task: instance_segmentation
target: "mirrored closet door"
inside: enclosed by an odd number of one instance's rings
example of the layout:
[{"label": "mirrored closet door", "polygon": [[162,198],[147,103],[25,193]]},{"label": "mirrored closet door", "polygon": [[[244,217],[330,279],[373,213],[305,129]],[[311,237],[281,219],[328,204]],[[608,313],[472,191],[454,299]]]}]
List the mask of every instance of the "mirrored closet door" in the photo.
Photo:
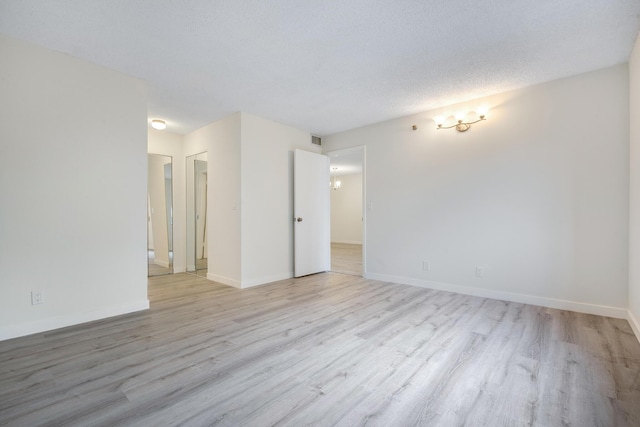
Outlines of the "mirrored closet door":
[{"label": "mirrored closet door", "polygon": [[172,231],[173,223],[172,194],[172,158],[168,156],[155,154],[148,154],[148,194],[147,198],[148,212],[148,277],[173,273],[173,235]]},{"label": "mirrored closet door", "polygon": [[187,187],[186,191],[187,211],[187,272],[191,272],[206,277],[208,265],[207,252],[207,152],[186,157],[186,175]]}]

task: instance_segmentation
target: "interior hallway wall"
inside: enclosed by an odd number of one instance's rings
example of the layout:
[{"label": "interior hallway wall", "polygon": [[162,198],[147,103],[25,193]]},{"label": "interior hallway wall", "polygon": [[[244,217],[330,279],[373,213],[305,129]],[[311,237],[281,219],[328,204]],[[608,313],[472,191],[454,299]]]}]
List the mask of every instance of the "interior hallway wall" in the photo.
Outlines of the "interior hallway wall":
[{"label": "interior hallway wall", "polygon": [[241,113],[242,121],[241,143],[242,191],[242,274],[241,287],[247,287],[287,278],[293,277],[293,152],[298,149],[319,153],[320,147],[311,143],[311,133],[245,113]]},{"label": "interior hallway wall", "polygon": [[293,152],[297,147],[320,153],[320,147],[311,144],[310,133],[243,112],[239,112],[201,128],[184,136],[184,157],[203,152],[208,152],[208,195],[209,205],[207,217],[209,270],[206,278],[238,288],[253,286],[293,276]]}]

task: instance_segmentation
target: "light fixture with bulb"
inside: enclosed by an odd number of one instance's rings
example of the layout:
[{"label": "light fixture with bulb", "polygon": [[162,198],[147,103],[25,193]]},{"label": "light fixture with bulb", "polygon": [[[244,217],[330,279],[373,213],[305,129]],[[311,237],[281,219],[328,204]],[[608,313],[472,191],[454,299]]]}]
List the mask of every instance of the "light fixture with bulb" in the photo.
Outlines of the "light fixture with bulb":
[{"label": "light fixture with bulb", "polygon": [[[334,190],[339,190],[341,187],[341,181],[337,180],[338,179],[334,176],[333,176],[330,181],[330,187]],[[332,173],[336,173],[338,169],[337,167],[332,167]]]},{"label": "light fixture with bulb", "polygon": [[166,127],[166,123],[164,120],[156,119],[152,119],[151,122],[151,127],[158,130],[164,130]]},{"label": "light fixture with bulb", "polygon": [[444,126],[445,117],[440,116],[435,118],[434,120],[436,123],[438,129],[447,129],[454,128],[460,132],[465,132],[470,129],[471,125],[480,122],[486,120],[486,110],[479,110],[477,113],[477,120],[473,121],[463,121],[466,116],[464,113],[456,113],[455,116],[457,123],[449,126]]}]

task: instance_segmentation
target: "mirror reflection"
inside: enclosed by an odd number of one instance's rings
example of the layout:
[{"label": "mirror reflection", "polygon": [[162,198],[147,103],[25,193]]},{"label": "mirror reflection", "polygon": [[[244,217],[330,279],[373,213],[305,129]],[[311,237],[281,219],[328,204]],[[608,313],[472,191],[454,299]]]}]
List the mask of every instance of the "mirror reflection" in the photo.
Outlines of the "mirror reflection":
[{"label": "mirror reflection", "polygon": [[172,229],[173,223],[172,200],[172,158],[168,156],[155,154],[148,154],[148,240],[148,276],[154,276],[173,273],[173,237]]},{"label": "mirror reflection", "polygon": [[207,152],[186,157],[186,164],[187,190],[187,271],[206,277],[208,265],[207,252]]}]

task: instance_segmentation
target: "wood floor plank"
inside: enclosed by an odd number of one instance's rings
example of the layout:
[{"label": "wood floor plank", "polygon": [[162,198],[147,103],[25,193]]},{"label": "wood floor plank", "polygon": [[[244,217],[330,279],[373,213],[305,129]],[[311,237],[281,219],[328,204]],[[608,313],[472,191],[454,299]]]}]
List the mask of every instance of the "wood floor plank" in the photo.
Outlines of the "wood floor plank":
[{"label": "wood floor plank", "polygon": [[353,275],[327,273],[241,290],[217,284],[194,275],[181,274],[149,278],[150,310],[21,338],[0,342],[0,426],[118,426],[179,425],[268,426],[272,425],[403,426],[640,426],[640,346],[627,321],[369,280]]},{"label": "wood floor plank", "polygon": [[331,242],[331,271],[340,273],[361,276],[363,271],[362,264],[362,244],[348,244]]}]

